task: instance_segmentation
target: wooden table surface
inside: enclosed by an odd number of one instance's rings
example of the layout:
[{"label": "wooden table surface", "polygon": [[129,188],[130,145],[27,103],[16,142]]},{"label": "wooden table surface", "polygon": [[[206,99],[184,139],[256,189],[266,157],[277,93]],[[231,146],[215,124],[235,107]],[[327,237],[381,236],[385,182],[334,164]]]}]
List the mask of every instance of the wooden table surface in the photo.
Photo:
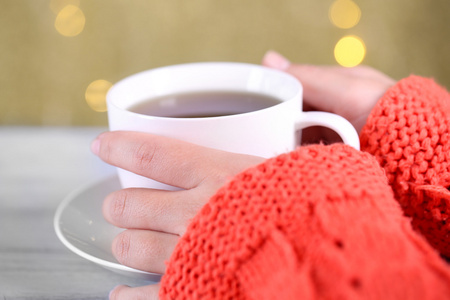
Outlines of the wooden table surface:
[{"label": "wooden table surface", "polygon": [[89,147],[91,141],[106,128],[62,127],[0,127],[0,299],[107,299],[109,291],[118,284],[137,286],[147,284],[146,282],[122,276],[102,268],[76,255],[66,248],[58,239],[53,228],[53,218],[58,205],[71,191],[93,181],[106,177],[114,173],[114,169],[102,162],[90,152]]}]

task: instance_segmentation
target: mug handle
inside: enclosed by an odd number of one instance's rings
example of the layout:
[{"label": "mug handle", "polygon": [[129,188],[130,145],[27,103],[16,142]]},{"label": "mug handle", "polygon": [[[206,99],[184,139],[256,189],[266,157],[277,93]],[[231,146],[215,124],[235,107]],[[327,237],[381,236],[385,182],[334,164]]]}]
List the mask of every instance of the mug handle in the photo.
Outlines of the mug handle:
[{"label": "mug handle", "polygon": [[312,112],[301,112],[297,118],[295,126],[296,131],[309,127],[314,126],[321,126],[329,128],[336,132],[341,138],[345,144],[351,146],[357,150],[360,150],[360,143],[358,134],[355,128],[351,124],[351,123],[344,118],[338,115],[330,113],[324,112],[318,112],[314,111]]}]

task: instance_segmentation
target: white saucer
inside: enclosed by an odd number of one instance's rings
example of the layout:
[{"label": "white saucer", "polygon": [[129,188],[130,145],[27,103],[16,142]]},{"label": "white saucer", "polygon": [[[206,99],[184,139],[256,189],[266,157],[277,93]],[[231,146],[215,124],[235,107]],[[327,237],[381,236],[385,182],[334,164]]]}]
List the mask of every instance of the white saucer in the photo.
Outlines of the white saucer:
[{"label": "white saucer", "polygon": [[104,220],[101,210],[103,199],[110,193],[121,188],[119,180],[116,176],[114,176],[81,188],[75,191],[70,194],[62,201],[57,210],[54,219],[54,226],[57,236],[65,246],[78,255],[99,265],[114,272],[128,276],[155,282],[159,281],[162,275],[155,273],[151,273],[131,268],[120,264],[114,257],[111,250],[111,245],[114,237],[119,233],[124,230],[116,227]]}]

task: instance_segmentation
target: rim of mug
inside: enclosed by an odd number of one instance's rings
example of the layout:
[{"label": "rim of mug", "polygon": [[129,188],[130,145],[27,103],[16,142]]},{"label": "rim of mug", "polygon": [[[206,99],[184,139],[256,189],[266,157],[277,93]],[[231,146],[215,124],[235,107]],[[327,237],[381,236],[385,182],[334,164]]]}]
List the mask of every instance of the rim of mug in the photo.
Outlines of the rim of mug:
[{"label": "rim of mug", "polygon": [[[300,103],[302,102],[303,87],[300,81],[293,76],[285,72],[260,65],[250,63],[217,61],[218,62],[196,62],[164,66],[146,70],[135,73],[123,78],[115,83],[109,90],[107,94],[106,99],[109,112],[109,106],[113,106],[124,113],[133,115],[148,119],[161,119],[174,121],[193,122],[202,120],[219,119],[227,118],[228,119],[260,113],[278,107],[283,106],[292,101],[298,98]],[[119,89],[129,82],[139,77],[146,76],[152,73],[159,72],[166,70],[191,67],[200,65],[211,65],[227,67],[249,67],[262,70],[285,77],[297,85],[298,89],[289,99],[279,99],[280,103],[273,105],[269,107],[248,112],[240,113],[229,115],[208,117],[190,118],[163,116],[156,116],[138,113],[129,110],[129,107],[125,108],[114,102],[115,98],[113,95],[117,89]],[[232,91],[246,91],[241,89],[231,90]],[[217,89],[213,89],[210,91],[220,91]],[[302,105],[300,104],[299,111],[301,111]],[[192,90],[190,92],[194,92],[197,90]],[[167,93],[169,96],[171,93]]]}]

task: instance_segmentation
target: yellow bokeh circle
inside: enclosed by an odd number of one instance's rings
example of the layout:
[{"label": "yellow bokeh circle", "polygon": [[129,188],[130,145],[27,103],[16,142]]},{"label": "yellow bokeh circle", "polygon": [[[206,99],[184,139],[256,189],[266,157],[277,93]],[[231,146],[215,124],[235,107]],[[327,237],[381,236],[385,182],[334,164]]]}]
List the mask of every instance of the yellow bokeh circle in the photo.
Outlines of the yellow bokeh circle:
[{"label": "yellow bokeh circle", "polygon": [[95,111],[99,112],[103,112],[107,111],[106,99],[106,95],[108,91],[112,85],[109,81],[100,79],[101,80],[96,80],[89,84],[86,90],[85,94],[85,98],[88,105]]},{"label": "yellow bokeh circle", "polygon": [[334,49],[334,53],[336,61],[341,65],[345,67],[353,67],[359,65],[363,61],[366,54],[366,48],[363,41],[359,37],[353,36],[345,36],[339,40]]},{"label": "yellow bokeh circle", "polygon": [[357,25],[360,19],[361,15],[361,11],[359,7],[356,3],[351,0],[337,0],[330,6],[329,13],[329,19],[336,27],[344,29],[348,29],[353,27]]},{"label": "yellow bokeh circle", "polygon": [[86,22],[85,16],[82,10],[78,7],[74,5],[68,5],[59,11],[56,17],[55,24],[54,24],[56,29],[60,34],[64,36],[71,37],[79,35],[83,31],[85,24],[85,20]]}]

